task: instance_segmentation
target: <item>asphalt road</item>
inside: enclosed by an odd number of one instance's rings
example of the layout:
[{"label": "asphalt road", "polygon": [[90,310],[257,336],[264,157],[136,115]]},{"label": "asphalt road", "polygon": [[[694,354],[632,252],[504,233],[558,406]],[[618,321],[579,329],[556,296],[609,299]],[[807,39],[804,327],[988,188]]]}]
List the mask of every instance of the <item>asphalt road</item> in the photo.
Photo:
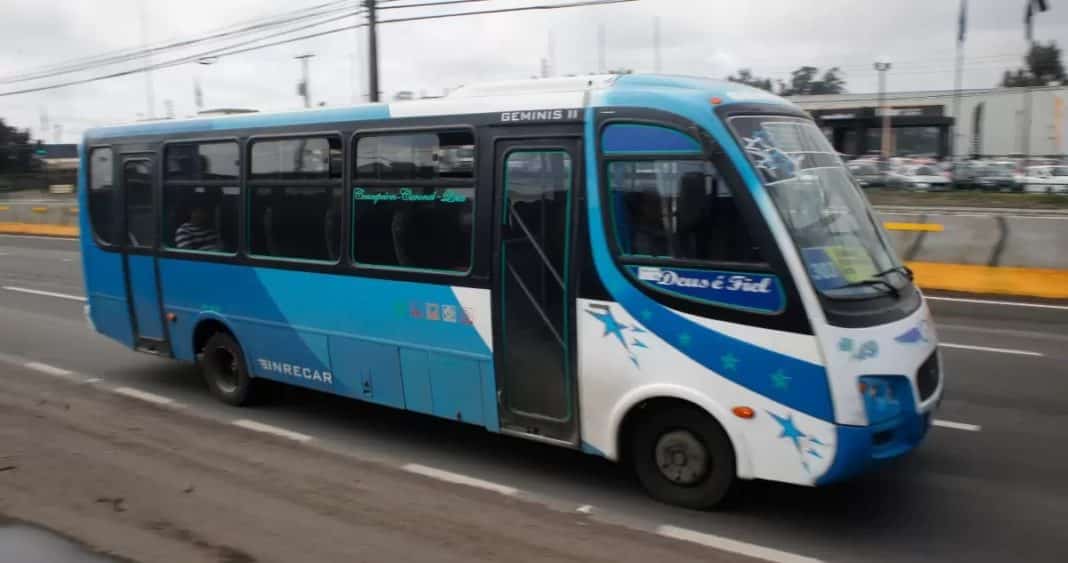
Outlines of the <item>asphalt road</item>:
[{"label": "asphalt road", "polygon": [[[93,385],[105,389],[128,387],[173,400],[167,408],[191,420],[230,424],[236,419],[248,419],[299,434],[316,447],[404,474],[416,464],[447,472],[497,491],[482,498],[487,511],[500,511],[500,527],[512,526],[510,513],[490,501],[497,496],[559,514],[583,513],[591,523],[650,532],[681,528],[727,540],[742,542],[741,549],[760,547],[831,561],[1063,561],[1068,551],[1068,453],[1068,303],[1038,303],[1034,306],[949,300],[932,301],[948,377],[945,401],[927,441],[912,455],[850,482],[818,489],[760,482],[746,483],[736,505],[728,511],[699,513],[662,505],[647,499],[623,468],[583,454],[483,432],[477,428],[295,389],[286,389],[265,406],[240,410],[217,403],[208,395],[191,366],[135,353],[90,332],[84,322],[81,301],[19,289],[82,296],[79,253],[73,241],[0,236],[0,362],[45,364],[35,370],[7,368],[19,377],[44,377],[49,365],[101,380]],[[420,488],[404,487],[396,493],[419,502]],[[660,542],[654,534],[632,536]],[[709,548],[704,557],[722,556]],[[968,300],[975,296],[940,296]]]}]

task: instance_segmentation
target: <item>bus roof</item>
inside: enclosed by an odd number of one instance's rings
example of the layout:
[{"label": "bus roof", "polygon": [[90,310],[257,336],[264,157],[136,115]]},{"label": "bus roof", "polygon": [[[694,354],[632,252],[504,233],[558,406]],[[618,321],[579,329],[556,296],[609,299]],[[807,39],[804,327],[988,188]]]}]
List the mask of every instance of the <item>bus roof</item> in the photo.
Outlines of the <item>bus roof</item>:
[{"label": "bus roof", "polygon": [[722,104],[743,103],[763,103],[797,108],[792,103],[768,92],[728,81],[686,76],[633,74],[629,75],[598,75],[485,83],[464,86],[441,98],[280,112],[203,116],[185,119],[143,122],[89,129],[85,134],[87,143],[112,138],[219,131],[411,117],[421,117],[557,109],[570,109],[600,106],[594,93],[658,93],[661,99],[684,98],[691,101],[695,94]]}]

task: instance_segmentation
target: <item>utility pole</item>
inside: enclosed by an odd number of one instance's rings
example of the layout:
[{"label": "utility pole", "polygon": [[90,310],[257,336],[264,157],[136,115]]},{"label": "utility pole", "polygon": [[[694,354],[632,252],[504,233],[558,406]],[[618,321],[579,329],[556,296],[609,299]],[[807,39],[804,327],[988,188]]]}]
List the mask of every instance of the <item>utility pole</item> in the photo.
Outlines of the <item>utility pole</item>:
[{"label": "utility pole", "polygon": [[309,80],[309,65],[308,60],[315,54],[308,53],[294,57],[302,62],[302,80],[298,87],[298,94],[302,95],[304,99],[304,108],[311,108],[311,101]]},{"label": "utility pole", "polygon": [[371,102],[380,102],[379,88],[378,50],[377,41],[377,23],[376,0],[365,0],[365,7],[367,8],[368,26],[368,46],[369,68],[369,93]]},{"label": "utility pole", "polygon": [[145,79],[147,114],[148,119],[155,119],[154,104],[154,89],[152,73],[150,68],[151,62],[151,58],[147,51],[148,45],[148,32],[147,28],[148,22],[147,12],[145,7],[146,1],[142,0],[138,2],[140,15],[142,46],[145,50],[145,54],[143,58],[143,64]]}]

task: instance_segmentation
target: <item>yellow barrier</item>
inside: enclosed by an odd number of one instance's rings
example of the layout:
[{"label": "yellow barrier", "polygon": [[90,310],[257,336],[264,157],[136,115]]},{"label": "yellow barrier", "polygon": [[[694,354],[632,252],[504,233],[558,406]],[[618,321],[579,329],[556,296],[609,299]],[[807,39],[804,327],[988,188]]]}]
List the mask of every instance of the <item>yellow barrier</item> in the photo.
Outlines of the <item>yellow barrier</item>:
[{"label": "yellow barrier", "polygon": [[910,231],[933,232],[940,232],[944,231],[943,225],[930,223],[913,223],[891,222],[885,222],[884,226],[887,230],[896,231]]},{"label": "yellow barrier", "polygon": [[0,222],[0,234],[10,234],[31,235],[61,237],[70,237],[74,238],[78,237],[78,227],[74,225],[55,225],[41,224],[19,223],[6,223]]},{"label": "yellow barrier", "polygon": [[917,283],[921,288],[973,293],[1007,295],[1061,299],[1068,298],[1068,270],[1034,268],[1004,267],[924,262],[909,262],[908,265],[915,273]]},{"label": "yellow barrier", "polygon": [[[1056,299],[1068,299],[1068,270],[1008,267],[1003,267],[925,262],[909,262],[908,266],[915,272],[917,283],[921,288],[972,293],[1037,297]],[[0,234],[17,234],[77,238],[78,226],[49,225],[22,223],[0,223]]]},{"label": "yellow barrier", "polygon": [[49,209],[48,207],[42,206],[34,206],[36,207],[31,207],[31,211],[35,213],[46,213]]}]

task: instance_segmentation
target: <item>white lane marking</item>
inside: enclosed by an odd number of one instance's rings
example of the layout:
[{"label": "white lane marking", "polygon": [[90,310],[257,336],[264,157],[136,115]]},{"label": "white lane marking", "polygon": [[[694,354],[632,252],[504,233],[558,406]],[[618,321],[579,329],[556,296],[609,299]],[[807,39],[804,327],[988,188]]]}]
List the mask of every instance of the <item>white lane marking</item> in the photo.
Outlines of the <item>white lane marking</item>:
[{"label": "white lane marking", "polygon": [[406,464],[401,468],[406,471],[435,479],[457,484],[485,489],[501,494],[511,496],[520,492],[516,488],[460,474],[434,468],[417,464]]},{"label": "white lane marking", "polygon": [[969,345],[948,343],[938,343],[941,347],[953,349],[957,349],[989,352],[1038,357],[1045,357],[1043,353],[1031,351],[991,347]]},{"label": "white lane marking", "polygon": [[586,504],[588,505],[583,505],[577,508],[576,511],[580,513],[587,514],[591,514],[595,508],[591,505]]},{"label": "white lane marking", "polygon": [[932,425],[939,427],[967,431],[977,432],[981,430],[981,426],[972,424],[949,421],[945,420],[936,419],[932,421]]},{"label": "white lane marking", "polygon": [[233,420],[231,424],[250,430],[270,434],[300,442],[308,442],[314,438],[308,435],[292,431],[282,428],[246,419]]},{"label": "white lane marking", "polygon": [[164,396],[136,389],[128,387],[118,387],[113,389],[115,393],[160,405],[170,405],[174,403],[174,400]]},{"label": "white lane marking", "polygon": [[103,379],[98,377],[92,377],[85,380],[84,383],[91,384],[97,383],[101,381],[103,381]]},{"label": "white lane marking", "polygon": [[84,302],[86,301],[86,297],[69,294],[46,291],[12,286],[1,286],[6,290],[16,292],[52,297]]},{"label": "white lane marking", "polygon": [[928,296],[924,295],[926,299],[934,301],[960,302],[965,303],[1023,307],[1036,308],[1059,310],[1068,310],[1068,306],[1064,305],[1057,305],[1008,301],[987,300],[977,299]]},{"label": "white lane marking", "polygon": [[669,525],[661,525],[656,528],[656,534],[665,537],[694,543],[747,556],[758,559],[780,563],[819,563],[820,560],[793,553],[765,547],[750,543]]},{"label": "white lane marking", "polygon": [[69,378],[74,372],[39,362],[26,362],[24,367],[50,375],[65,378]]}]

